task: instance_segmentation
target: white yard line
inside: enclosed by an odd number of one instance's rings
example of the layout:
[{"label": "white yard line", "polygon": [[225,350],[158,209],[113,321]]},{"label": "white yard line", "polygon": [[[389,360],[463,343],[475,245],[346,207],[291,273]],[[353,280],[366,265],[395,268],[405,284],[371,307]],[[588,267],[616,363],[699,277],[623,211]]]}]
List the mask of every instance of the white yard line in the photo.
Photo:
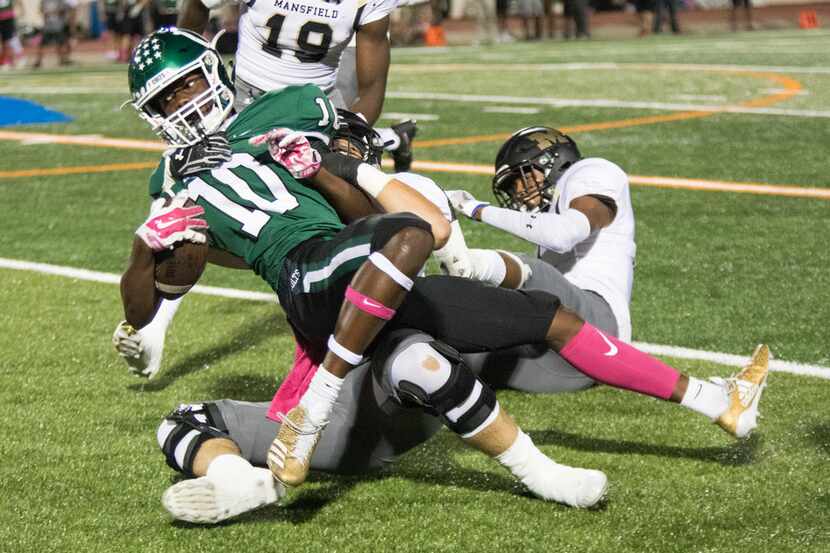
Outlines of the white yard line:
[{"label": "white yard line", "polygon": [[[121,276],[114,274],[62,266],[4,258],[0,258],[0,268],[28,271],[81,280],[111,284],[118,284]],[[685,348],[674,346],[635,342],[635,346],[651,354],[677,358],[707,361],[729,366],[742,367],[747,361],[749,357],[738,355]],[[197,285],[190,291],[193,293],[230,298],[269,302],[277,302],[275,294]],[[770,367],[772,371],[830,379],[830,368],[820,366],[777,360],[771,360]]]},{"label": "white yard line", "polygon": [[387,119],[400,120],[413,119],[417,121],[436,121],[440,119],[439,115],[435,114],[415,113],[391,112],[385,112],[380,115],[380,119]]},{"label": "white yard line", "polygon": [[540,108],[524,107],[518,106],[514,107],[510,106],[486,106],[481,110],[486,113],[496,113],[519,114],[536,114],[540,112]]},{"label": "white yard line", "polygon": [[560,108],[565,107],[579,107],[645,109],[680,112],[693,111],[749,114],[756,115],[770,115],[794,117],[830,118],[830,110],[810,110],[760,107],[748,107],[736,105],[682,103],[627,101],[609,99],[578,99],[489,95],[459,94],[411,91],[390,91],[385,95],[389,98],[472,103],[494,103],[501,104],[538,105]]}]

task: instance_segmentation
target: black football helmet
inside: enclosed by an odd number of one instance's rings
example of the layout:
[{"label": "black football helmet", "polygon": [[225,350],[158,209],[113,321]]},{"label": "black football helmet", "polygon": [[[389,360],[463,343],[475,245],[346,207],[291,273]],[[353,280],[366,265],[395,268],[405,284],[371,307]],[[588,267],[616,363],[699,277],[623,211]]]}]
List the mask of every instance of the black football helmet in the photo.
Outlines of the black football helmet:
[{"label": "black football helmet", "polygon": [[[493,192],[500,206],[518,210],[528,210],[527,206],[538,197],[541,199],[538,210],[546,210],[552,199],[557,180],[572,164],[583,159],[574,141],[556,129],[545,127],[528,127],[515,132],[500,148],[495,161],[495,175],[492,182]],[[544,176],[544,182],[540,187],[532,177],[531,168],[537,168]],[[520,177],[524,183],[524,190],[520,192],[516,189],[515,182]]]},{"label": "black football helmet", "polygon": [[347,155],[354,155],[346,147],[337,144],[337,140],[346,140],[350,146],[360,152],[363,161],[372,165],[380,166],[383,149],[383,142],[379,134],[360,116],[348,110],[337,108],[338,124],[332,135],[332,150]]}]

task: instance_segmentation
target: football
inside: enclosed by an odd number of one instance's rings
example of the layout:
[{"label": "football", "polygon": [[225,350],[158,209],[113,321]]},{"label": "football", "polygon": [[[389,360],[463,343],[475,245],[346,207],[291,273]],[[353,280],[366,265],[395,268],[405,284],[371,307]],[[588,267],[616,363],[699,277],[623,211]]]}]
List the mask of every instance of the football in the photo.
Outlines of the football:
[{"label": "football", "polygon": [[155,285],[160,294],[167,299],[173,299],[186,293],[199,279],[206,265],[209,248],[207,244],[199,244],[185,241],[179,243],[172,249],[159,252],[155,254]]}]

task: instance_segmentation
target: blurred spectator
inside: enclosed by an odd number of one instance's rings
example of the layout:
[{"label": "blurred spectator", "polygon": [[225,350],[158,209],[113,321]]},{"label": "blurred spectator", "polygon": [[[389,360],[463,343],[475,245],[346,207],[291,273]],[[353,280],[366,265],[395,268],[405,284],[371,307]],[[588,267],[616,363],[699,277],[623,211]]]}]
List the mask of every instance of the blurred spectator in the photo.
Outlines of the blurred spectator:
[{"label": "blurred spectator", "polygon": [[472,10],[477,23],[477,30],[478,28],[476,43],[481,44],[491,44],[497,41],[496,16],[496,0],[468,0],[468,9]]},{"label": "blurred spectator", "polygon": [[43,18],[43,24],[40,42],[38,46],[34,68],[39,68],[42,64],[44,47],[55,43],[60,65],[66,65],[70,63],[69,56],[69,31],[71,23],[71,17],[72,8],[66,0],[41,0],[41,10]]},{"label": "blurred spectator", "polygon": [[103,0],[103,11],[105,18],[106,31],[111,41],[112,46],[110,51],[106,54],[108,59],[117,60],[119,57],[119,52],[121,48],[122,37],[121,36],[121,28],[122,24],[121,19],[122,14],[120,6],[121,0]]},{"label": "blurred spectator", "polygon": [[638,36],[642,37],[650,34],[653,23],[654,8],[655,0],[635,0],[634,4],[636,11],[638,20],[639,28]]},{"label": "blurred spectator", "polygon": [[5,69],[18,66],[23,63],[22,52],[22,46],[16,32],[15,11],[14,0],[0,0],[0,65]]},{"label": "blurred spectator", "polygon": [[655,0],[655,9],[653,31],[656,33],[661,33],[664,14],[665,9],[668,11],[671,29],[673,33],[678,34],[680,33],[680,29],[677,18],[677,0]]},{"label": "blurred spectator", "polygon": [[157,30],[163,27],[170,27],[176,25],[178,11],[177,4],[177,0],[150,0],[150,12],[154,30]]},{"label": "blurred spectator", "polygon": [[[519,0],[519,13],[523,23],[525,35],[525,40],[538,40],[542,38],[542,28],[543,8],[541,0]],[[534,26],[534,32],[531,32],[531,26]]]},{"label": "blurred spectator", "polygon": [[547,31],[547,38],[554,38],[556,33],[556,4],[559,0],[544,0],[543,5],[543,9],[546,21]]},{"label": "blurred spectator", "polygon": [[738,8],[743,7],[745,22],[745,26],[746,30],[754,30],[754,25],[752,19],[752,4],[751,0],[732,0],[730,16],[730,24],[733,32],[737,31],[738,23],[737,21],[738,17]]},{"label": "blurred spectator", "polygon": [[121,46],[118,60],[124,62],[128,62],[130,53],[135,45],[144,35],[144,16],[145,10],[148,0],[122,0],[121,13]]},{"label": "blurred spectator", "polygon": [[572,37],[579,38],[590,38],[589,22],[587,12],[587,0],[564,0],[564,38],[568,39]]},{"label": "blurred spectator", "polygon": [[510,0],[496,0],[496,13],[498,37],[497,38],[498,42],[513,42],[515,39],[509,31],[507,23],[508,13],[510,2]]},{"label": "blurred spectator", "polygon": [[[433,14],[433,9],[429,0],[402,0],[397,3],[397,8],[390,15],[390,39],[393,45],[408,45],[422,43],[426,32],[428,28],[436,18]],[[437,25],[443,17],[439,14]]]}]

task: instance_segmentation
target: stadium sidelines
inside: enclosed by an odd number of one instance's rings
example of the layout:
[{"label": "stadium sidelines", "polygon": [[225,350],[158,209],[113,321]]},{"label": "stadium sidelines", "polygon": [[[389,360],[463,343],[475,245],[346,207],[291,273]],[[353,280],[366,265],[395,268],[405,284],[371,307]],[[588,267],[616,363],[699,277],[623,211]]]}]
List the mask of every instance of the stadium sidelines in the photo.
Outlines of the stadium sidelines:
[{"label": "stadium sidelines", "polygon": [[[4,258],[0,258],[0,269],[7,269],[27,271],[87,281],[111,284],[120,284],[120,275],[77,268]],[[729,366],[743,367],[747,360],[745,356],[665,345],[634,342],[637,347],[651,354],[686,359],[707,361]],[[275,294],[218,287],[196,285],[190,293],[254,301],[279,303]],[[776,360],[771,360],[770,369],[774,371],[806,376],[812,376],[830,380],[830,368],[826,367]]]}]

